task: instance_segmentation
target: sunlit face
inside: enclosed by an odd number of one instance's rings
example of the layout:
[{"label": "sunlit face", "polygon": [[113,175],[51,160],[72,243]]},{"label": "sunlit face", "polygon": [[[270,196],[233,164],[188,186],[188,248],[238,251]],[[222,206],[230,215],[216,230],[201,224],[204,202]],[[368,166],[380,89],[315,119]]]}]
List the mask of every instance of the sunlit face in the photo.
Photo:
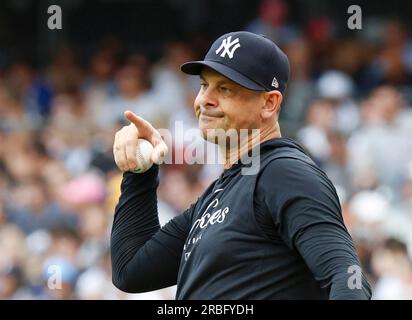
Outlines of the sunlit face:
[{"label": "sunlit face", "polygon": [[260,128],[261,122],[260,114],[261,106],[264,104],[262,92],[254,91],[241,86],[213,70],[206,67],[202,71],[200,77],[200,89],[194,104],[194,109],[199,122],[199,128],[201,131],[204,139],[215,142],[213,138],[216,129],[222,129],[226,131],[234,128],[237,132],[241,129],[255,129]]}]

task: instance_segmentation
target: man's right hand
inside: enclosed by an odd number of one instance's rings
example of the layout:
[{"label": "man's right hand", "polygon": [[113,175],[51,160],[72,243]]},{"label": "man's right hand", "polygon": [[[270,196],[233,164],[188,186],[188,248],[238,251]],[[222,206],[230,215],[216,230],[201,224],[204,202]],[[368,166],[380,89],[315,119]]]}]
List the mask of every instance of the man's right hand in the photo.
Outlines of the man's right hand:
[{"label": "man's right hand", "polygon": [[114,158],[117,166],[123,172],[135,169],[137,165],[136,156],[137,140],[141,138],[148,140],[153,145],[154,149],[151,158],[154,163],[159,164],[160,160],[168,153],[168,148],[161,136],[158,130],[157,130],[147,121],[130,111],[125,111],[124,114],[127,119],[131,122],[129,125],[125,126],[116,132],[113,147]]}]

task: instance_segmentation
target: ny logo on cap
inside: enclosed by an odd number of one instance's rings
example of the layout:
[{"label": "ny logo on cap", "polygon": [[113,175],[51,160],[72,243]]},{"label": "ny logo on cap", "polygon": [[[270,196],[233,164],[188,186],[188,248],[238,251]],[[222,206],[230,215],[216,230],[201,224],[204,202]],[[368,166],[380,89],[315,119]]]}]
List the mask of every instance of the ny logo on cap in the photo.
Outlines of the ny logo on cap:
[{"label": "ny logo on cap", "polygon": [[230,59],[232,59],[235,51],[241,46],[239,42],[239,38],[237,38],[232,41],[231,40],[232,36],[229,36],[223,40],[220,46],[215,52],[218,54],[219,54],[221,50],[222,52],[220,55],[221,57],[225,57],[226,53]]}]

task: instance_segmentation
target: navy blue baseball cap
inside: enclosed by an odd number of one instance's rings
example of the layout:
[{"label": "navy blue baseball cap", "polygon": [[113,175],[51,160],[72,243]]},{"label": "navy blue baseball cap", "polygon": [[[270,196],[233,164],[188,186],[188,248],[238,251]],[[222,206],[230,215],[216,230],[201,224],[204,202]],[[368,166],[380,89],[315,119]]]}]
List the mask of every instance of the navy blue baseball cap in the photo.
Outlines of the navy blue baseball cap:
[{"label": "navy blue baseball cap", "polygon": [[212,44],[203,61],[191,61],[181,65],[181,69],[184,73],[192,75],[199,75],[203,67],[206,66],[225,76],[240,85],[249,89],[259,91],[268,91],[277,90],[284,94],[289,77],[290,70],[288,58],[284,52],[272,41],[264,36],[244,31],[226,33],[219,38]]}]

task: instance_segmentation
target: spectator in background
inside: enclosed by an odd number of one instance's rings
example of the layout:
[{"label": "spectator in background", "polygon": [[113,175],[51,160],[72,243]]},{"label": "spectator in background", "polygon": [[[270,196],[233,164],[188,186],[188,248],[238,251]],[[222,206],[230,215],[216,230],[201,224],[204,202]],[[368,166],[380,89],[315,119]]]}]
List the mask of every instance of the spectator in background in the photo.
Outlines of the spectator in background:
[{"label": "spectator in background", "polygon": [[336,116],[335,129],[347,135],[354,131],[359,124],[359,112],[357,104],[353,101],[354,88],[354,84],[351,78],[346,74],[342,72],[334,70],[330,70],[323,73],[317,81],[317,91],[320,98],[329,100],[335,109]]},{"label": "spectator in background", "polygon": [[262,34],[266,36],[276,43],[282,46],[297,36],[297,30],[291,25],[286,24],[287,22],[289,9],[287,1],[281,0],[264,0],[260,3],[258,16],[247,25],[245,29],[247,31],[258,34]]},{"label": "spectator in background", "polygon": [[327,161],[330,154],[330,147],[328,139],[328,133],[335,130],[334,124],[336,123],[336,111],[331,101],[323,99],[312,101],[308,108],[306,118],[306,125],[297,132],[297,138],[310,153],[318,164],[322,166]]},{"label": "spectator in background", "polygon": [[107,100],[113,97],[116,93],[116,86],[113,77],[116,67],[116,58],[113,53],[109,48],[105,48],[94,53],[89,62],[90,68],[89,70],[90,74],[82,84],[82,91],[84,95],[85,103],[87,110],[90,114],[87,116],[92,120],[95,114],[100,112],[100,108],[107,103]]},{"label": "spectator in background", "polygon": [[202,167],[195,165],[185,166],[187,165],[183,165],[179,168],[166,170],[164,175],[162,184],[159,187],[158,192],[167,203],[169,203],[176,213],[176,214],[184,211],[184,209],[191,205],[193,199],[197,199],[199,197],[206,186],[201,179],[201,175]]},{"label": "spectator in background", "polygon": [[349,178],[349,172],[347,162],[347,140],[345,136],[341,133],[337,131],[331,131],[327,136],[329,148],[329,153],[328,160],[324,164],[323,169],[335,186],[337,190],[338,195],[341,201],[345,201],[351,194],[351,182]]},{"label": "spectator in background", "polygon": [[412,211],[412,161],[410,161],[408,167],[408,172],[406,177],[402,184],[401,189],[401,193],[402,201],[400,201],[398,205],[400,209],[405,215],[410,216]]},{"label": "spectator in background", "polygon": [[44,283],[44,292],[36,298],[51,300],[72,300],[76,298],[75,293],[75,283],[76,283],[79,271],[75,265],[65,257],[51,256],[44,262],[42,275]]},{"label": "spectator in background", "polygon": [[48,67],[45,74],[46,80],[51,86],[54,93],[59,93],[63,92],[72,91],[77,88],[83,79],[84,75],[84,71],[82,69],[78,64],[77,57],[74,52],[72,48],[68,47],[61,47],[55,55],[54,55],[52,63]]},{"label": "spectator in background", "polygon": [[8,221],[16,225],[27,234],[40,229],[51,229],[61,225],[65,225],[71,227],[76,227],[78,223],[77,218],[74,214],[67,213],[54,202],[52,200],[48,194],[46,186],[43,180],[37,179],[26,183],[14,189],[11,203],[8,209]]},{"label": "spectator in background", "polygon": [[412,158],[412,142],[410,129],[406,130],[398,124],[402,113],[401,112],[405,107],[405,102],[399,92],[393,87],[384,86],[378,88],[372,92],[367,102],[362,105],[362,129],[352,134],[348,142],[349,160],[349,164],[353,178],[364,176],[361,172],[367,172],[377,176],[380,182],[390,187],[395,194],[399,194],[399,189],[402,178],[407,170],[407,166]]},{"label": "spectator in background", "polygon": [[383,22],[383,27],[380,36],[381,41],[378,46],[376,55],[371,58],[362,78],[363,88],[368,91],[379,85],[386,85],[403,86],[411,82],[412,58],[412,43],[405,27],[400,21],[394,20]]},{"label": "spectator in background", "polygon": [[196,78],[179,72],[181,64],[192,59],[194,55],[193,49],[183,41],[174,40],[167,43],[164,49],[164,57],[153,70],[153,89],[160,112],[164,113],[167,121],[162,128],[168,128],[173,130],[175,126],[175,121],[183,121],[185,128],[196,128],[197,126],[192,110],[192,106],[196,95],[199,84]]},{"label": "spectator in background", "polygon": [[0,130],[10,132],[14,132],[18,131],[31,129],[35,127],[40,123],[40,118],[38,117],[38,113],[35,117],[36,119],[34,122],[32,116],[31,118],[25,109],[22,101],[19,97],[14,94],[10,88],[0,81]]},{"label": "spectator in background", "polygon": [[372,258],[372,265],[376,274],[379,278],[376,284],[374,299],[379,300],[410,300],[412,293],[412,262],[407,252],[407,248],[405,244],[395,239],[388,239],[381,248],[375,251]]},{"label": "spectator in background", "polygon": [[12,300],[24,299],[25,295],[22,291],[24,290],[24,276],[22,271],[19,266],[11,266],[0,271],[0,296],[6,299],[14,299]]},{"label": "spectator in background", "polygon": [[161,122],[162,115],[150,89],[151,85],[150,77],[150,66],[147,58],[142,55],[130,56],[129,59],[120,68],[115,74],[115,78],[117,89],[117,95],[110,99],[106,103],[99,112],[94,113],[92,120],[96,123],[99,128],[104,128],[113,127],[116,123],[122,117],[123,113],[126,109],[130,109],[140,115],[157,123]]},{"label": "spectator in background", "polygon": [[316,97],[316,89],[315,84],[311,77],[312,69],[312,49],[309,42],[304,38],[298,38],[291,41],[285,46],[285,52],[289,58],[291,69],[290,81],[287,90],[288,94],[286,95],[280,117],[284,135],[289,136],[294,136],[297,130],[304,125],[306,110],[311,101]]},{"label": "spectator in background", "polygon": [[40,78],[34,71],[31,66],[25,63],[16,63],[9,68],[6,75],[11,92],[23,102],[24,112],[28,117],[33,126],[39,127],[45,119],[50,111],[50,105],[52,94],[52,90],[47,83]]}]

